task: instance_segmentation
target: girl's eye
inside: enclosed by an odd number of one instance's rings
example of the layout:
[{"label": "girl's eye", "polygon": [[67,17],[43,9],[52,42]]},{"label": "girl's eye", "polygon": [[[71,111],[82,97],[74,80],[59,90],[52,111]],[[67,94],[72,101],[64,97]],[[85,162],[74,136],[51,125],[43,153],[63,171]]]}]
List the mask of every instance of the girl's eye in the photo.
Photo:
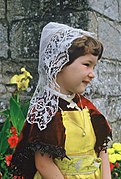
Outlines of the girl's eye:
[{"label": "girl's eye", "polygon": [[89,67],[87,66],[90,66],[90,64],[86,63],[82,65]]}]

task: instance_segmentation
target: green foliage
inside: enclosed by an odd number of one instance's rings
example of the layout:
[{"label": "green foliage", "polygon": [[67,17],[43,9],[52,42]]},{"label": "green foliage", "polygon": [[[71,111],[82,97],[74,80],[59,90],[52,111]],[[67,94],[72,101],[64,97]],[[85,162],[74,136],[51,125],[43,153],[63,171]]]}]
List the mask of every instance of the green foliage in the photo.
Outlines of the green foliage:
[{"label": "green foliage", "polygon": [[22,129],[27,113],[29,105],[29,101],[24,101],[23,104],[20,100],[19,93],[14,94],[16,95],[11,96],[9,103],[9,108],[5,110],[0,112],[0,115],[5,117],[5,122],[1,124],[0,129],[0,171],[3,175],[2,179],[11,179],[10,175],[8,171],[8,167],[7,163],[6,156],[8,156],[12,155],[15,149],[15,147],[11,148],[9,143],[8,142],[9,137],[14,136],[11,131],[11,127],[14,127],[16,130],[16,134],[15,134],[17,137],[18,138]]},{"label": "green foliage", "polygon": [[17,131],[19,135],[22,129],[23,125],[23,124],[25,120],[25,117],[22,110],[20,103],[17,101],[16,101],[14,97],[11,97],[10,102],[10,119],[12,124],[17,130]]},{"label": "green foliage", "polygon": [[9,145],[8,144],[7,140],[9,132],[10,126],[10,121],[8,117],[5,122],[4,123],[4,124],[0,133],[0,154],[3,153],[1,154],[5,154],[6,151]]},{"label": "green foliage", "polygon": [[23,126],[27,113],[29,105],[29,101],[23,101],[23,103],[20,99],[20,92],[23,91],[27,90],[29,83],[32,78],[31,74],[23,67],[22,69],[21,67],[21,72],[19,75],[17,74],[13,76],[10,80],[10,84],[16,85],[16,88],[9,101],[9,105],[8,109],[1,111],[0,110],[0,115],[4,117],[5,118],[5,122],[4,123],[0,123],[0,173],[2,173],[2,179],[11,179],[11,177],[8,171],[8,168],[10,164],[11,158],[12,160],[12,155],[18,142],[18,139],[20,135],[21,129],[22,131]]}]

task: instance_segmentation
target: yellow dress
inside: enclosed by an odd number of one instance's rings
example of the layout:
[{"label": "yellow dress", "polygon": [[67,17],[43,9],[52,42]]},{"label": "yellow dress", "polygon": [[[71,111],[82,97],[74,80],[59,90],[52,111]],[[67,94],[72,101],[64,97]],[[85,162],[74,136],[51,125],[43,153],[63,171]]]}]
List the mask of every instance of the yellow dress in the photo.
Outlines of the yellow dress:
[{"label": "yellow dress", "polygon": [[[70,160],[66,158],[62,159],[64,160],[55,159],[55,162],[64,176],[65,179],[101,179],[101,159],[97,158],[96,154],[94,150],[94,146],[96,141],[96,139],[91,122],[90,117],[89,110],[86,108],[81,111],[63,111],[62,114],[63,123],[66,129],[66,140],[65,145],[66,153]],[[41,179],[41,177],[38,172],[35,175],[34,179]]]}]

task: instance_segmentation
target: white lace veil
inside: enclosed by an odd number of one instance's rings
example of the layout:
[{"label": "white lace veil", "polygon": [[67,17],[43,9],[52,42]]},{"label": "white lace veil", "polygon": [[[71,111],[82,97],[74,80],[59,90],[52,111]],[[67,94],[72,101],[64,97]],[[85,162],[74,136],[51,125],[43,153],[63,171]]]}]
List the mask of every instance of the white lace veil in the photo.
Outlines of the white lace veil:
[{"label": "white lace veil", "polygon": [[94,36],[94,34],[90,32],[82,30],[82,29],[73,28],[66,25],[53,22],[49,22],[43,29],[41,36],[40,44],[39,57],[39,62],[38,69],[39,77],[38,84],[36,88],[35,92],[31,100],[29,109],[27,117],[27,120],[30,124],[37,123],[38,127],[40,130],[44,130],[47,126],[47,124],[51,121],[53,116],[54,116],[58,109],[58,104],[59,96],[58,96],[54,94],[52,89],[59,91],[59,87],[57,83],[56,82],[56,75],[69,60],[68,50],[73,40],[79,37],[82,37],[83,35]]}]

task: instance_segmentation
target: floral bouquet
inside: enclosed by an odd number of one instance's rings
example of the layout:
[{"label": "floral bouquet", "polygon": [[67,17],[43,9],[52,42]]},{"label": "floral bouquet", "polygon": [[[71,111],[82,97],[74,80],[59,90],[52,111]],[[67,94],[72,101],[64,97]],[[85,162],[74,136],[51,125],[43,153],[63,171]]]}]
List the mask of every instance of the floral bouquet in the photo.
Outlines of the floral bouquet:
[{"label": "floral bouquet", "polygon": [[12,155],[18,142],[19,136],[23,126],[27,113],[29,105],[29,101],[24,101],[22,104],[22,101],[20,99],[20,92],[23,91],[27,90],[30,80],[32,77],[30,73],[24,68],[21,68],[21,72],[19,75],[15,75],[11,78],[10,83],[16,85],[16,89],[12,95],[9,102],[9,107],[3,111],[0,111],[0,115],[4,117],[5,117],[5,121],[2,123],[0,123],[0,179],[11,179],[11,177],[8,171],[8,168],[10,164],[11,158],[12,160]]},{"label": "floral bouquet", "polygon": [[121,143],[114,143],[111,148],[108,149],[109,160],[110,162],[110,167],[111,171],[112,179],[121,179]]}]

